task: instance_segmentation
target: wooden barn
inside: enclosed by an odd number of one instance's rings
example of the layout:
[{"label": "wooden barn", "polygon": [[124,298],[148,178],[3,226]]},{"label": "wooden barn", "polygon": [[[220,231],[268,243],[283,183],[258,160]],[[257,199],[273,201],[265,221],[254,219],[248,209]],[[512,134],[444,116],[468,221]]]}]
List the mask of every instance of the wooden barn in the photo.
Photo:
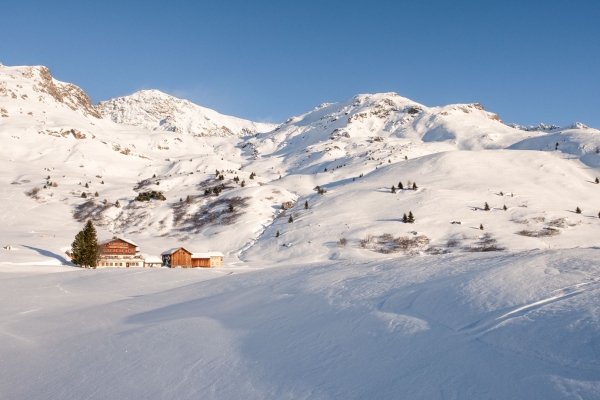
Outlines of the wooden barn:
[{"label": "wooden barn", "polygon": [[162,261],[163,265],[173,268],[176,267],[191,268],[196,267],[211,268],[223,265],[224,255],[219,252],[194,253],[183,247],[171,249],[162,253]]},{"label": "wooden barn", "polygon": [[209,252],[207,253],[194,253],[192,256],[192,267],[198,267],[211,268],[213,267],[222,266],[223,264],[224,255],[219,252]]},{"label": "wooden barn", "polygon": [[174,248],[161,253],[162,261],[162,265],[172,268],[176,267],[191,268],[192,266],[192,252],[183,247],[178,248]]}]

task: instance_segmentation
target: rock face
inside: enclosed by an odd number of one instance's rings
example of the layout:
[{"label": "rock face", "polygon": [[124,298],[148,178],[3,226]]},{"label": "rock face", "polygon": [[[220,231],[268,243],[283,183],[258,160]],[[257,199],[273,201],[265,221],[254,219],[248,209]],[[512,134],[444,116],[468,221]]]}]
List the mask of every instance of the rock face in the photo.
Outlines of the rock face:
[{"label": "rock face", "polygon": [[[90,99],[84,91],[76,85],[69,83],[65,83],[55,80],[52,76],[48,68],[43,66],[29,66],[27,67],[4,67],[2,77],[0,77],[0,96],[10,98],[14,100],[45,102],[49,101],[59,103],[86,116],[90,116],[99,119],[103,117],[91,103]],[[8,114],[3,111],[3,114]]]},{"label": "rock face", "polygon": [[215,111],[197,105],[185,100],[179,99],[156,90],[142,90],[128,96],[113,99],[99,103],[96,108],[100,114],[116,123],[138,126],[155,131],[163,131],[189,134],[195,136],[248,136],[270,131],[276,128],[275,124],[258,123],[220,114]]}]

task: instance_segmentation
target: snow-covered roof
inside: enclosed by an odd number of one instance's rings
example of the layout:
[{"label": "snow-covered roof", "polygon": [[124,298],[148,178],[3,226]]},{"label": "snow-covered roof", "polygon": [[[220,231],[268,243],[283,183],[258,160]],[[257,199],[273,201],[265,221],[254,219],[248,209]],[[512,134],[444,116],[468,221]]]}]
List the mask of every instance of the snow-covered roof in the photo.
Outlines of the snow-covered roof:
[{"label": "snow-covered roof", "polygon": [[171,255],[180,249],[183,249],[189,253],[192,254],[192,252],[184,247],[175,247],[177,248],[172,248],[168,250],[161,253],[161,255]]},{"label": "snow-covered roof", "polygon": [[99,242],[98,245],[102,245],[116,240],[120,240],[132,245],[136,247],[138,247],[138,245],[136,243],[131,240],[121,237],[115,237],[113,238],[104,240]]},{"label": "snow-covered roof", "polygon": [[161,263],[162,265],[162,260],[160,257],[152,255],[145,255],[144,258],[145,263]]},{"label": "snow-covered roof", "polygon": [[196,253],[192,254],[192,258],[201,258],[220,257],[224,257],[223,253],[219,252],[206,252],[204,253]]}]

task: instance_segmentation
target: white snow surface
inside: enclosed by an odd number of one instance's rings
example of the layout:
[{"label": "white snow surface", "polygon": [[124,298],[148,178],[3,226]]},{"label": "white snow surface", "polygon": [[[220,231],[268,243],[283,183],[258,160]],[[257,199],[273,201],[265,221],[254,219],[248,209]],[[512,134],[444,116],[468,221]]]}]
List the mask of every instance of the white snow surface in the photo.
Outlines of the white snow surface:
[{"label": "white snow surface", "polygon": [[[3,305],[0,326],[0,398],[279,398],[424,398],[529,398],[595,398],[600,393],[598,355],[598,263],[600,196],[600,131],[579,123],[565,128],[543,126],[536,130],[509,126],[477,103],[427,107],[393,93],[360,94],[345,102],[321,105],[276,127],[222,115],[153,90],[93,105],[80,87],[54,80],[45,67],[0,67],[0,297]],[[122,269],[82,270],[71,265],[65,253],[86,219],[93,219],[100,240],[123,235],[139,245],[141,253],[155,255],[183,246],[193,253],[223,252],[226,266],[215,269]],[[139,193],[161,191],[167,200],[134,201]],[[415,224],[401,222],[410,211],[415,215]],[[283,211],[283,202],[292,202],[293,208]]]}]

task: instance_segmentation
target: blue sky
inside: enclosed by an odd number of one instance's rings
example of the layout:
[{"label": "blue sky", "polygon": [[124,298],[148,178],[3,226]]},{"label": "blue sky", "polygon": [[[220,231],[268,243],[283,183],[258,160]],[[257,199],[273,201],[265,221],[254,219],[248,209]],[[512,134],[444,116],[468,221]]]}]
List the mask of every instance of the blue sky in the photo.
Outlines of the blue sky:
[{"label": "blue sky", "polygon": [[132,93],[140,89],[155,88],[227,114],[255,120],[278,122],[310,110],[318,104],[345,100],[356,94],[393,91],[429,106],[457,103],[479,102],[508,122],[532,125],[542,122],[563,125],[578,121],[600,128],[600,1],[473,0],[353,1],[274,0],[166,1],[43,1],[11,0],[2,5],[0,61],[7,65],[47,65],[56,79],[76,83],[88,93],[94,102]]}]

